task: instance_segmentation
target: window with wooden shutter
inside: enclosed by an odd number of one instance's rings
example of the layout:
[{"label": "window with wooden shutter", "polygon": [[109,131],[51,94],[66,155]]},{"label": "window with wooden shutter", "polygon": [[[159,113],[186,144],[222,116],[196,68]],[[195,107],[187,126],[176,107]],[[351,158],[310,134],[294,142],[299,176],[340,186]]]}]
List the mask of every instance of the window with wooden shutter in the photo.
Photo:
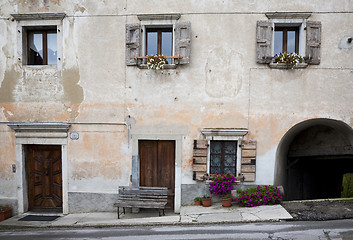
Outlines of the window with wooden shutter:
[{"label": "window with wooden shutter", "polygon": [[132,66],[133,65],[137,65],[137,60],[133,57],[138,57],[140,54],[140,32],[141,32],[139,24],[127,24],[126,27],[126,65]]},{"label": "window with wooden shutter", "polygon": [[190,51],[191,35],[190,26],[191,26],[190,22],[179,22],[181,23],[176,23],[175,28],[175,55],[177,56],[181,56],[182,58],[178,60],[180,65],[181,64],[186,64],[190,63]]},{"label": "window with wooden shutter", "polygon": [[256,48],[257,62],[260,63],[270,63],[271,61],[272,56],[273,56],[271,51],[272,33],[273,32],[272,25],[273,24],[268,21],[257,21],[256,41]]},{"label": "window with wooden shutter", "polygon": [[244,177],[244,181],[249,182],[255,181],[256,179],[256,152],[257,142],[253,140],[243,140],[241,143],[241,172]]},{"label": "window with wooden shutter", "polygon": [[314,65],[320,64],[320,58],[321,38],[321,22],[313,21],[307,21],[306,26],[306,35],[307,33],[306,40],[306,56],[308,59],[308,63],[311,64],[316,64]]},{"label": "window with wooden shutter", "polygon": [[194,140],[193,159],[193,179],[201,181],[204,180],[204,177],[207,173],[207,161],[208,145],[208,141],[206,140]]}]

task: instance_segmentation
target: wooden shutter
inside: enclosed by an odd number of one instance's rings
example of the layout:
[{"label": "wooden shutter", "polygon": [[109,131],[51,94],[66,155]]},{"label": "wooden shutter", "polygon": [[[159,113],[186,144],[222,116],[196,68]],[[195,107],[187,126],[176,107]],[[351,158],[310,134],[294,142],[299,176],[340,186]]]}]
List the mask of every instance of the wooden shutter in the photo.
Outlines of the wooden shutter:
[{"label": "wooden shutter", "polygon": [[206,140],[194,140],[193,159],[193,179],[201,181],[205,179],[204,178],[205,174],[207,174],[207,159],[208,141]]},{"label": "wooden shutter", "polygon": [[182,56],[183,58],[179,60],[179,64],[188,64],[190,61],[190,52],[191,48],[190,44],[191,40],[191,26],[190,22],[179,22],[181,23],[176,23],[175,28],[175,55],[178,56]]},{"label": "wooden shutter", "polygon": [[270,63],[272,58],[271,47],[272,34],[273,30],[272,25],[273,24],[268,21],[257,21],[256,40],[256,47],[257,63]]},{"label": "wooden shutter", "polygon": [[244,177],[244,181],[248,182],[255,181],[256,177],[256,150],[257,142],[253,140],[243,140],[241,143],[241,173],[242,173]]},{"label": "wooden shutter", "polygon": [[138,24],[127,24],[126,27],[126,65],[130,65],[129,66],[137,64],[137,60],[133,57],[138,57],[140,53],[140,32],[141,34],[140,25]]},{"label": "wooden shutter", "polygon": [[320,60],[321,56],[320,57],[321,39],[321,22],[313,21],[307,21],[306,26],[306,56],[308,59],[308,63],[317,65],[320,64]]}]

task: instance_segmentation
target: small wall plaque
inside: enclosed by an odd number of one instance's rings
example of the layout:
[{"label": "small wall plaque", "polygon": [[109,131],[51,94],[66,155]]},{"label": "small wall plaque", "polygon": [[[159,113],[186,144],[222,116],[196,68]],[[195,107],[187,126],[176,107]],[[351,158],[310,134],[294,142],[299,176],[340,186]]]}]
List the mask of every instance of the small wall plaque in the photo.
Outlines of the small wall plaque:
[{"label": "small wall plaque", "polygon": [[70,133],[70,139],[73,140],[78,140],[79,138],[79,133]]}]

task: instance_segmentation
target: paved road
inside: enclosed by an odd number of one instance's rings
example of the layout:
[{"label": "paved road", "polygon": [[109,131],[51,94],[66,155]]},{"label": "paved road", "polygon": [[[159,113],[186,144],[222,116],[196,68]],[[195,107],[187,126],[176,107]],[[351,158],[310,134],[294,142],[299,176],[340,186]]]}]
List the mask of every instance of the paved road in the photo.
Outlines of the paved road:
[{"label": "paved road", "polygon": [[182,226],[141,227],[119,228],[89,229],[76,229],[48,230],[14,231],[0,232],[0,239],[12,240],[33,239],[37,240],[50,239],[73,239],[71,240],[84,239],[88,240],[93,239],[111,240],[116,239],[147,239],[151,240],[168,239],[272,239],[270,240],[299,239],[307,240],[314,239],[341,239],[348,240],[353,239],[353,219],[348,220],[325,221],[315,222],[287,222],[265,223],[231,224],[225,224]]}]

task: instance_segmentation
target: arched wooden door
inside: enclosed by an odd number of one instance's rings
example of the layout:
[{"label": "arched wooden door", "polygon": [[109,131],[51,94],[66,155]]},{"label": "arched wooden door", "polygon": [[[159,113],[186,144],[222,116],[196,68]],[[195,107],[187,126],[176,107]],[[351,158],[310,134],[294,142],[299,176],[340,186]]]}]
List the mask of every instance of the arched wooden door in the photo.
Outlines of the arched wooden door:
[{"label": "arched wooden door", "polygon": [[140,186],[157,187],[168,187],[168,199],[167,208],[174,209],[175,183],[175,141],[169,140],[140,140],[139,143],[140,172]]},{"label": "arched wooden door", "polygon": [[29,210],[33,211],[51,211],[62,212],[62,161],[61,146],[55,145],[28,145],[27,152],[27,163],[28,185],[28,198]]}]

